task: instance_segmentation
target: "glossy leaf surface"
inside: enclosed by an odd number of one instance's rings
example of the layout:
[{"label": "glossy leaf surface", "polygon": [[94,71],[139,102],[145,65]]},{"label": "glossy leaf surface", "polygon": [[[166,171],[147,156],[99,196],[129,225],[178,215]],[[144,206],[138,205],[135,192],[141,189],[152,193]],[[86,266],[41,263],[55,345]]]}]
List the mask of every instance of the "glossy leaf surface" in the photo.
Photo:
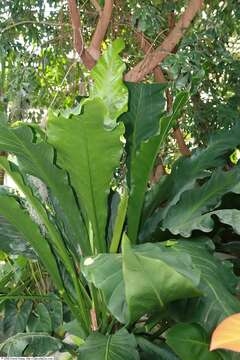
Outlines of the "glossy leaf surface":
[{"label": "glossy leaf surface", "polygon": [[139,355],[136,349],[137,345],[133,334],[129,334],[124,328],[113,335],[105,336],[99,333],[94,333],[88,337],[85,344],[79,348],[79,360],[139,360]]},{"label": "glossy leaf surface", "polygon": [[94,240],[94,245],[99,253],[106,251],[105,235],[105,230],[107,218],[107,201],[114,170],[118,167],[122,151],[122,145],[120,139],[124,132],[124,128],[122,124],[117,125],[114,129],[109,130],[104,127],[104,121],[106,117],[106,109],[103,102],[98,98],[93,100],[89,100],[85,103],[83,114],[77,116],[73,116],[67,119],[62,116],[55,116],[52,114],[48,122],[48,141],[57,149],[57,163],[69,173],[71,182],[76,192],[80,204],[85,214],[85,220],[90,230],[92,225]]},{"label": "glossy leaf surface", "polygon": [[209,340],[206,332],[199,325],[195,324],[178,324],[173,327],[167,332],[167,343],[182,360],[222,360],[222,358],[219,354],[215,353],[211,353],[209,350]]}]

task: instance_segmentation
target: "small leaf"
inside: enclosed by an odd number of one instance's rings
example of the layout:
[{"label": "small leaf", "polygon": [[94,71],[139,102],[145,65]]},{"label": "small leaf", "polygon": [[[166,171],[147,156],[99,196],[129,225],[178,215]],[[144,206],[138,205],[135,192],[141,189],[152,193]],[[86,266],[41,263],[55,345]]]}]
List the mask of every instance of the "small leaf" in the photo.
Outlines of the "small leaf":
[{"label": "small leaf", "polygon": [[122,39],[117,39],[111,44],[101,57],[91,72],[91,76],[94,80],[94,84],[90,91],[90,98],[98,97],[102,100],[106,107],[107,111],[106,116],[104,120],[104,125],[110,128],[114,128],[118,117],[127,110],[128,96],[128,91],[126,87],[123,82],[123,73],[125,69],[125,65],[119,55],[119,53],[124,49],[124,43]]},{"label": "small leaf", "polygon": [[220,349],[231,350],[236,352],[240,352],[240,313],[238,313],[228,317],[220,323],[213,333],[211,341],[210,350]]},{"label": "small leaf", "polygon": [[40,332],[51,333],[52,329],[52,324],[50,316],[48,311],[45,305],[41,303],[38,303],[35,309],[35,317],[32,313],[29,321],[28,326],[31,332]]}]

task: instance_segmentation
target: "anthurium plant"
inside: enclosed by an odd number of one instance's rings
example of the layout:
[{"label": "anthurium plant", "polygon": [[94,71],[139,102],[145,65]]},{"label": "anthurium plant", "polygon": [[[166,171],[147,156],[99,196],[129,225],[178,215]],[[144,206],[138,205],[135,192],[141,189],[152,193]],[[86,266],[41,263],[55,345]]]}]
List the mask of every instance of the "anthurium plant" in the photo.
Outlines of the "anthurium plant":
[{"label": "anthurium plant", "polygon": [[[240,126],[228,132],[221,132],[211,139],[207,148],[195,151],[191,157],[181,158],[175,163],[170,174],[163,176],[157,184],[152,186],[149,182],[156,158],[171,129],[182,114],[184,106],[188,100],[188,93],[182,92],[176,95],[172,111],[167,113],[165,95],[166,85],[123,83],[125,66],[119,55],[124,46],[122,40],[116,40],[106,51],[92,71],[89,97],[82,100],[78,107],[65,111],[49,111],[46,128],[42,129],[35,124],[8,125],[2,113],[0,123],[0,151],[8,152],[9,158],[0,158],[0,165],[17,186],[13,189],[2,186],[0,190],[0,246],[2,251],[37,258],[51,278],[54,288],[50,303],[38,302],[23,299],[17,305],[7,302],[1,303],[3,318],[1,325],[5,337],[0,346],[1,354],[14,356],[47,355],[57,352],[67,352],[72,359],[97,360],[179,359],[184,360],[202,359],[217,360],[238,359],[232,351],[209,351],[210,335],[216,325],[229,315],[239,311],[240,303],[236,296],[237,280],[230,262],[219,255],[222,244],[214,237],[216,225],[225,227],[239,235],[240,210],[224,205],[223,197],[239,194],[240,169],[238,165],[228,166],[229,156],[240,143]],[[45,197],[37,190],[33,179],[38,179],[46,191]],[[68,343],[64,334],[73,334],[76,341]],[[6,278],[0,286],[3,290],[7,283]],[[67,316],[62,326],[63,313]]]}]

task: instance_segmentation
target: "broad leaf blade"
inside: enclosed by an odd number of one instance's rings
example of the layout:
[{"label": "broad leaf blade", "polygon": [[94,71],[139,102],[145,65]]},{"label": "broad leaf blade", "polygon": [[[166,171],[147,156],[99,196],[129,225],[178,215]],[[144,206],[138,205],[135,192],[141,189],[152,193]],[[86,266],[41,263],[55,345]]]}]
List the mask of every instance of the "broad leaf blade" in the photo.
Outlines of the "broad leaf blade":
[{"label": "broad leaf blade", "polygon": [[[17,128],[10,128],[0,118],[0,149],[16,155],[21,172],[25,175],[31,175],[40,179],[47,186],[53,205],[55,208],[55,217],[64,228],[68,235],[67,242],[70,238],[73,245],[76,250],[80,247],[85,254],[90,254],[90,247],[89,243],[80,213],[71,188],[69,185],[66,172],[60,169],[54,165],[54,149],[43,140],[36,143],[34,138],[35,134],[30,127],[24,125]],[[68,208],[68,211],[64,211],[67,204]]]},{"label": "broad leaf blade", "polygon": [[128,323],[136,320],[146,313],[160,313],[168,303],[177,299],[202,295],[197,287],[200,280],[200,276],[199,271],[192,266],[191,257],[183,252],[180,255],[173,247],[169,247],[161,244],[146,244],[132,248],[125,238],[123,256],[123,261],[121,255],[107,254],[101,254],[96,257],[86,258],[82,265],[82,270],[87,280],[94,283],[97,288],[102,290],[107,306],[111,313],[122,323]]},{"label": "broad leaf blade", "polygon": [[236,296],[237,279],[231,269],[229,264],[223,263],[215,257],[213,255],[214,248],[212,242],[205,239],[195,239],[195,241],[189,241],[181,240],[173,247],[178,251],[187,253],[191,256],[193,264],[201,271],[201,277],[200,288],[204,296],[198,298],[193,300],[191,299],[186,302],[183,302],[183,309],[177,301],[176,305],[176,309],[181,320],[195,322],[203,326],[208,331],[212,331],[221,320],[239,311],[240,303]]},{"label": "broad leaf blade", "polygon": [[209,181],[205,183],[202,187],[198,187],[192,190],[186,191],[181,197],[180,201],[168,211],[167,217],[163,220],[163,229],[169,229],[174,234],[179,234],[185,237],[190,237],[192,230],[211,231],[213,223],[212,217],[203,217],[199,216],[215,208],[224,194],[230,191],[232,187],[236,185],[240,180],[240,170],[237,168],[227,172],[217,172],[213,174]]},{"label": "broad leaf blade", "polygon": [[128,145],[127,150],[128,156],[127,160],[128,166],[128,181],[130,189],[129,205],[128,210],[128,235],[132,242],[136,242],[138,230],[141,218],[141,214],[145,193],[152,169],[157,155],[170,129],[173,125],[183,106],[186,102],[188,97],[187,93],[179,93],[175,101],[173,114],[165,115],[166,109],[165,107],[166,103],[164,96],[165,85],[133,84],[128,84],[129,92],[129,109],[127,113],[123,115],[122,119],[126,126],[126,134]]},{"label": "broad leaf blade", "polygon": [[90,90],[90,97],[92,98],[97,97],[101,98],[105,105],[107,110],[107,114],[105,118],[104,123],[107,127],[113,128],[116,126],[116,122],[119,116],[127,110],[128,96],[128,91],[126,87],[123,82],[123,73],[126,67],[119,55],[119,54],[124,48],[124,43],[122,39],[118,39],[113,42],[103,54],[91,72],[91,76],[94,80],[94,84]]},{"label": "broad leaf blade", "polygon": [[[167,200],[173,205],[178,201],[182,193],[187,190],[192,188],[195,184],[197,179],[203,178],[210,175],[207,170],[226,164],[227,159],[226,155],[230,153],[235,148],[240,144],[240,125],[238,124],[230,130],[223,130],[213,136],[212,136],[206,149],[202,149],[194,151],[191,157],[182,157],[174,163],[171,174],[165,177],[162,184],[156,185],[147,193],[145,207],[144,211],[146,215],[144,216],[151,214],[163,202]],[[167,191],[162,191],[164,187]]]},{"label": "broad leaf blade", "polygon": [[59,272],[57,264],[54,256],[46,239],[41,235],[38,227],[32,220],[25,210],[21,208],[17,201],[14,197],[10,196],[6,193],[0,193],[0,214],[6,218],[19,232],[31,245],[37,254],[49,273],[52,277],[55,283],[59,290],[63,290],[64,288]]},{"label": "broad leaf blade", "polygon": [[124,114],[121,118],[126,127],[127,137],[131,147],[129,150],[130,155],[138,150],[142,142],[147,140],[154,136],[158,133],[160,117],[164,115],[166,111],[166,106],[165,93],[166,85],[158,84],[148,84],[140,83],[142,84],[126,83],[129,93],[129,105],[128,112]]},{"label": "broad leaf blade", "polygon": [[57,150],[57,163],[63,168],[67,170],[70,176],[71,182],[75,190],[82,208],[85,208],[87,216],[85,221],[90,221],[92,227],[94,239],[94,245],[99,253],[106,251],[105,235],[105,231],[107,219],[107,202],[110,186],[114,171],[119,164],[122,151],[121,137],[124,131],[124,127],[121,123],[111,130],[104,129],[104,121],[106,117],[106,109],[103,102],[99,99],[85,101],[83,114],[78,116],[73,116],[68,119],[61,117],[56,117],[52,114],[48,122],[48,140]]},{"label": "broad leaf blade", "polygon": [[199,274],[192,266],[191,258],[183,253],[178,255],[174,250],[152,244],[147,244],[142,246],[136,247],[135,251],[131,247],[128,239],[125,237],[123,244],[123,273],[125,286],[126,300],[128,305],[130,316],[130,321],[134,322],[146,313],[153,313],[160,312],[165,308],[167,304],[175,300],[198,296],[201,294],[197,287],[200,279]]},{"label": "broad leaf blade", "polygon": [[212,215],[216,215],[220,221],[220,222],[228,225],[231,226],[236,234],[240,235],[240,210],[234,209],[224,209],[222,210],[218,210],[211,213],[213,214],[209,213]]},{"label": "broad leaf blade", "polygon": [[177,324],[167,332],[167,343],[182,360],[218,360],[222,360],[222,358],[219,354],[215,353],[211,353],[209,350],[209,340],[207,334],[203,328],[196,324]]},{"label": "broad leaf blade", "polygon": [[61,341],[59,339],[52,337],[47,334],[43,333],[21,333],[9,338],[4,342],[0,346],[0,350],[8,356],[33,356],[31,355],[38,356],[46,356],[52,354],[57,351],[61,349],[62,345]]},{"label": "broad leaf blade", "polygon": [[110,312],[122,323],[127,323],[129,318],[128,313],[127,305],[125,297],[125,291],[123,279],[122,268],[122,256],[113,254],[101,254],[94,258],[86,258],[82,265],[82,270],[85,277],[88,281],[93,283],[95,287],[102,290],[106,304]]},{"label": "broad leaf blade", "polygon": [[52,331],[52,323],[50,315],[47,308],[46,307],[43,303],[38,303],[34,309],[34,313],[31,316],[28,323],[29,332],[38,332],[51,333]]},{"label": "broad leaf blade", "polygon": [[142,337],[138,336],[136,339],[141,351],[140,354],[141,360],[150,360],[148,359],[155,360],[180,360],[180,358],[172,351],[170,347],[168,347],[165,342],[159,346],[153,343]]},{"label": "broad leaf blade", "polygon": [[79,360],[139,360],[139,355],[136,349],[137,345],[133,334],[129,334],[124,328],[113,335],[105,336],[99,333],[95,333],[89,336],[86,341],[85,345],[81,346],[79,350]]},{"label": "broad leaf blade", "polygon": [[234,232],[239,235],[240,233],[240,210],[234,209],[222,209],[224,210],[220,210],[212,211],[208,213],[204,214],[200,214],[194,218],[194,221],[191,226],[189,230],[192,229],[198,229],[205,232],[209,232],[213,230],[214,226],[214,222],[212,216],[214,215],[218,217],[218,218],[221,223],[226,224],[232,227]]},{"label": "broad leaf blade", "polygon": [[166,102],[164,96],[165,85],[151,84],[137,84],[127,83],[129,94],[129,105],[128,112],[124,114],[121,118],[126,127],[127,149],[128,156],[127,160],[128,168],[128,181],[130,189],[130,193],[128,213],[128,233],[131,240],[135,242],[139,224],[144,194],[155,159],[157,151],[160,145],[157,135],[159,132],[159,122],[166,110],[165,106]]},{"label": "broad leaf blade", "polygon": [[33,302],[29,301],[24,302],[21,306],[17,306],[16,302],[14,301],[9,301],[5,303],[5,314],[3,324],[3,334],[5,337],[9,337],[14,335],[18,333],[24,332],[26,330],[26,326],[31,312],[32,310],[32,303]]}]

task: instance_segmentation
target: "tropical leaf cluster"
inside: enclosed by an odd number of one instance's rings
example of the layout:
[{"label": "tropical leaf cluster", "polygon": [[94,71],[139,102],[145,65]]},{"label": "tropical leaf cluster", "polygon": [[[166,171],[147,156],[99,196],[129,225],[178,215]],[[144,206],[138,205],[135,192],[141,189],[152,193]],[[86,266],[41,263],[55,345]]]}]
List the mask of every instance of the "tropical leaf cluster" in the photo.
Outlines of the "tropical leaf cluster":
[{"label": "tropical leaf cluster", "polygon": [[[25,123],[15,127],[7,124],[2,114],[0,122],[0,150],[9,153],[8,158],[1,158],[0,165],[16,185],[15,191],[5,186],[0,188],[0,216],[1,250],[13,256],[20,253],[30,257],[34,263],[38,260],[50,276],[52,294],[43,299],[21,296],[21,289],[17,291],[17,301],[6,296],[12,271],[5,273],[1,281],[2,341],[0,353],[10,356],[46,355],[58,352],[69,352],[70,358],[107,360],[170,359],[190,360],[195,359],[231,360],[237,359],[234,353],[218,350],[210,353],[209,346],[210,336],[215,327],[226,317],[239,311],[237,265],[237,257],[231,247],[239,245],[238,241],[227,242],[222,234],[232,234],[234,240],[239,234],[238,222],[240,207],[231,206],[232,195],[238,205],[240,172],[238,163],[234,166],[228,158],[240,144],[240,126],[221,132],[211,139],[207,148],[194,151],[191,157],[181,158],[176,161],[170,174],[164,176],[153,186],[150,180],[156,159],[169,133],[181,115],[190,94],[180,91],[175,97],[172,111],[167,111],[165,93],[167,85],[139,84],[124,83],[122,79],[125,66],[119,55],[125,45],[119,39],[110,46],[91,73],[93,82],[89,97],[82,100],[78,107],[64,112],[49,111],[46,129]],[[37,191],[33,178],[40,182],[47,194],[45,198]]]}]

